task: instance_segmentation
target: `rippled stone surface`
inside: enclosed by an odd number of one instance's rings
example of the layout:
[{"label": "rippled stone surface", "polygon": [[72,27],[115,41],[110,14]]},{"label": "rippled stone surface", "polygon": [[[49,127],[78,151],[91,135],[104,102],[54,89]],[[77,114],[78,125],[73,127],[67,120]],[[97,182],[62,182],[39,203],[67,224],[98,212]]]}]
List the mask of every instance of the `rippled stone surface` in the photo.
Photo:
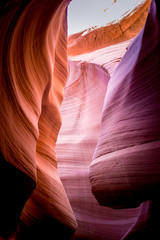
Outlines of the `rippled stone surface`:
[{"label": "rippled stone surface", "polygon": [[59,109],[63,96],[63,90],[67,76],[67,35],[66,8],[69,1],[35,1],[8,1],[1,3],[0,14],[0,79],[1,83],[0,100],[0,134],[1,138],[0,145],[1,152],[0,173],[1,186],[0,209],[0,235],[6,239],[15,232],[16,227],[19,222],[15,238],[18,239],[46,239],[50,237],[56,238],[65,236],[65,240],[69,238],[76,228],[77,224],[72,210],[64,189],[57,172],[57,161],[55,151],[55,145],[61,122]]},{"label": "rippled stone surface", "polygon": [[[90,179],[93,193],[101,205],[109,206],[115,208],[122,208],[135,207],[145,201],[152,200],[143,204],[143,209],[139,216],[135,227],[132,229],[134,233],[131,238],[127,237],[124,239],[151,239],[153,233],[156,237],[157,230],[156,215],[159,214],[159,207],[157,203],[159,198],[160,168],[160,113],[159,109],[160,95],[160,51],[159,42],[160,38],[159,9],[159,1],[153,1],[151,7],[146,23],[144,28],[131,45],[118,66],[109,82],[108,88],[104,103],[100,134],[90,169]],[[144,233],[136,233],[137,230]]]},{"label": "rippled stone surface", "polygon": [[[113,33],[109,42],[104,43],[102,28],[97,33],[99,37],[89,41],[91,48],[87,50],[82,47],[74,49],[74,56],[67,58],[67,33],[66,10],[69,0],[61,1],[41,0],[19,1],[0,1],[0,79],[1,83],[0,100],[0,148],[1,152],[0,171],[0,239],[20,240],[37,239],[83,239],[87,240],[156,239],[158,227],[157,217],[160,213],[159,208],[159,134],[159,76],[160,55],[159,42],[159,1],[153,1],[150,13],[145,27],[133,42],[129,39],[138,33],[143,25],[149,4],[149,0],[137,11],[119,24],[123,29],[123,33],[116,39]],[[85,39],[91,40],[91,33],[85,33]],[[113,32],[117,29],[112,26]],[[69,44],[68,53],[71,49]]]}]

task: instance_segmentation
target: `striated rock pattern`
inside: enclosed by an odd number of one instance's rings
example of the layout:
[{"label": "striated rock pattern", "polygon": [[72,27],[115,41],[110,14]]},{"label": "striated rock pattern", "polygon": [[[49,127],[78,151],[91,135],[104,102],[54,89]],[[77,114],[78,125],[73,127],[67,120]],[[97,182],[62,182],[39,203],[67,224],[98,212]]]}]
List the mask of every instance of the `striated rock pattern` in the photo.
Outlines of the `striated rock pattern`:
[{"label": "striated rock pattern", "polygon": [[[78,224],[78,228],[71,240],[81,239],[100,240],[119,240],[128,230],[136,219],[141,208],[124,210],[115,210],[105,207],[103,207],[98,204],[91,191],[91,186],[89,180],[89,168],[99,135],[102,108],[110,76],[107,70],[101,64],[104,57],[101,51],[88,55],[78,56],[79,60],[69,61],[69,75],[64,93],[64,98],[61,109],[62,124],[57,141],[56,149],[58,161],[58,170],[77,220]],[[113,65],[113,61],[118,61],[121,56],[126,50],[126,42],[122,48],[122,44],[119,45],[119,52],[118,49],[118,45],[113,48],[112,57],[111,56],[111,48],[104,49],[106,56],[105,61],[108,62],[108,70]],[[114,52],[117,48],[117,60],[115,57]],[[95,62],[90,62],[94,60]]]},{"label": "striated rock pattern", "polygon": [[[0,204],[0,240],[42,240],[46,239],[103,240],[159,239],[157,217],[160,213],[159,202],[159,191],[160,169],[159,163],[160,131],[159,127],[160,75],[159,20],[160,12],[160,5],[158,0],[153,0],[145,27],[134,41],[130,43],[130,39],[140,31],[145,20],[150,2],[148,1],[131,15],[121,21],[119,26],[111,26],[84,34],[80,33],[78,39],[82,44],[74,46],[77,35],[72,36],[69,40],[69,54],[76,55],[67,60],[67,33],[66,8],[71,0],[27,0],[8,0],[0,2],[0,82],[1,86],[0,97]],[[108,39],[103,38],[104,29],[109,32]],[[96,33],[95,39],[90,37]]]},{"label": "striated rock pattern", "polygon": [[127,208],[135,207],[144,202],[142,209],[134,225],[124,239],[152,239],[153,235],[155,237],[158,231],[156,219],[159,214],[160,210],[158,205],[160,192],[160,113],[159,109],[160,97],[160,20],[159,14],[160,8],[159,1],[152,1],[151,8],[144,28],[131,45],[115,71],[109,83],[104,103],[103,110],[100,134],[90,169],[90,179],[92,187],[92,191],[98,201],[102,205],[109,206],[115,208]]},{"label": "striated rock pattern", "polygon": [[5,1],[0,3],[0,81],[1,88],[0,95],[0,135],[1,139],[0,144],[1,155],[0,168],[0,236],[4,239],[8,239],[11,235],[16,239],[49,239],[49,237],[59,239],[63,238],[68,239],[76,229],[77,225],[73,212],[57,172],[57,161],[55,151],[55,145],[57,137],[61,124],[61,119],[59,110],[63,97],[63,90],[67,76],[67,33],[66,8],[69,2],[60,0],[54,1],[46,0],[36,1],[38,0],[28,1],[18,0],[20,1]]},{"label": "striated rock pattern", "polygon": [[99,67],[104,71],[106,71],[109,73],[110,77],[112,76],[118,64],[123,56],[127,50],[129,46],[133,40],[129,40],[116,44],[104,48],[98,49],[89,53],[73,56],[69,56],[69,60],[70,59],[75,62],[81,62],[93,63],[100,66]]}]

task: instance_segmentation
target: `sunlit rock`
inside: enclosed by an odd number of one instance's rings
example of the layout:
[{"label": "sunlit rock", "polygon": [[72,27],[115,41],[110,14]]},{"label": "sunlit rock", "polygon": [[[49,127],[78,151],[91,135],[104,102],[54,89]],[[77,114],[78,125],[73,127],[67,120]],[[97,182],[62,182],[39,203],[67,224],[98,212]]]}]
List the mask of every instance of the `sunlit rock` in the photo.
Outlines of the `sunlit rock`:
[{"label": "sunlit rock", "polygon": [[[69,63],[69,77],[64,92],[65,94],[61,110],[62,122],[62,126],[58,137],[56,150],[57,152],[59,173],[72,206],[78,223],[78,228],[72,239],[109,239],[119,240],[127,233],[132,225],[137,221],[137,217],[142,210],[143,206],[135,209],[122,210],[114,210],[110,208],[99,206],[91,192],[91,187],[89,181],[89,168],[99,135],[101,120],[101,114],[106,93],[109,80],[122,57],[127,50],[131,40],[127,40],[127,41],[114,45],[96,50],[89,53],[68,57],[72,60]],[[99,173],[97,170],[97,175],[102,172],[99,169]]]},{"label": "sunlit rock", "polygon": [[[68,51],[70,57],[68,62],[67,55],[67,31],[66,10],[69,0],[48,0],[19,1],[0,1],[0,79],[1,83],[0,100],[0,148],[1,152],[0,171],[0,239],[6,240],[51,239],[119,240],[151,238],[151,233],[159,228],[155,218],[159,213],[159,130],[159,70],[159,19],[154,2],[145,28],[131,45],[131,38],[136,36],[143,26],[146,18],[150,0],[117,24],[97,29],[91,29],[70,37]],[[129,209],[121,209],[128,207],[137,207]],[[120,61],[125,53],[124,59]],[[117,210],[111,208],[122,208]]]},{"label": "sunlit rock", "polygon": [[15,232],[18,223],[19,224],[15,236],[16,239],[45,239],[57,237],[68,239],[76,229],[77,225],[73,212],[57,172],[57,161],[55,151],[55,145],[58,133],[61,125],[61,121],[59,109],[63,96],[63,90],[67,76],[67,33],[66,10],[69,1],[53,1],[47,0],[35,1],[7,1],[0,4],[0,70],[1,91],[0,92],[0,135],[1,139],[0,144],[1,155],[0,170],[0,184],[1,188],[0,207],[0,235],[6,239]]},{"label": "sunlit rock", "polygon": [[131,39],[137,35],[143,27],[147,16],[150,5],[151,0],[146,0],[145,3],[144,3],[137,7],[130,13],[128,14],[119,21],[114,21],[106,26],[101,27],[97,26],[90,28],[78,33],[69,36],[68,41],[68,54],[72,56],[74,56],[78,54],[81,54],[94,51],[94,50],[102,48]]},{"label": "sunlit rock", "polygon": [[146,23],[144,28],[131,45],[115,71],[109,83],[104,103],[103,110],[100,134],[90,169],[90,179],[92,187],[92,191],[100,204],[116,208],[127,208],[135,207],[145,201],[152,200],[152,202],[145,203],[135,225],[132,229],[134,233],[131,238],[127,237],[124,239],[142,239],[143,236],[146,239],[151,239],[152,234],[156,234],[157,230],[156,217],[159,213],[159,207],[157,203],[159,198],[160,180],[160,113],[159,109],[160,95],[160,47],[159,43],[160,39],[160,35],[159,10],[160,6],[158,1],[153,1],[151,7]]}]

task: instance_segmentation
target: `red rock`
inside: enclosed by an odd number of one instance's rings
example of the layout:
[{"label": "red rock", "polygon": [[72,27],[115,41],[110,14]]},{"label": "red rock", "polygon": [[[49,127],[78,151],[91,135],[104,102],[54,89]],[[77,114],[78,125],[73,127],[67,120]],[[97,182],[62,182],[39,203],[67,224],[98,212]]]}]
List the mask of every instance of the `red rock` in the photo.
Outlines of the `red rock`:
[{"label": "red rock", "polygon": [[[69,60],[69,69],[67,62],[67,37],[66,10],[69,0],[62,1],[40,0],[27,1],[20,0],[16,1],[6,1],[0,3],[0,79],[1,83],[0,100],[0,148],[1,152],[0,171],[0,239],[24,240],[33,239],[83,239],[87,240],[152,239],[157,233],[158,227],[157,216],[159,216],[159,116],[159,19],[159,6],[158,0],[153,3],[145,28],[129,47],[130,39],[140,31],[145,20],[149,1],[134,13],[121,21],[120,25],[111,26],[91,32],[82,37],[81,33],[73,36],[69,40],[69,45],[76,46]],[[110,40],[102,37],[104,31],[111,31]],[[81,49],[75,45],[75,39],[82,43]],[[96,40],[91,38],[96,32]],[[156,12],[155,2],[158,7],[158,12]],[[129,209],[122,209],[128,207],[137,207]],[[91,184],[89,180],[89,166]],[[126,51],[124,58],[119,62]]]},{"label": "red rock", "polygon": [[[156,217],[159,213],[159,207],[156,200],[159,199],[160,169],[160,113],[159,109],[160,95],[160,83],[159,79],[160,75],[160,47],[159,42],[160,40],[159,5],[158,1],[153,1],[151,7],[144,29],[141,32],[136,38],[122,59],[109,82],[104,104],[102,118],[100,134],[90,169],[90,179],[92,187],[92,191],[98,201],[102,205],[109,206],[115,208],[133,208],[146,201],[142,206],[142,211],[137,219],[138,220],[124,239],[150,239],[158,233]],[[153,201],[146,207],[148,200]]]},{"label": "red rock", "polygon": [[20,218],[20,223],[17,232],[16,239],[47,239],[47,236],[64,237],[68,239],[77,227],[77,224],[72,210],[64,189],[57,172],[57,161],[55,151],[55,145],[58,133],[61,125],[61,121],[59,109],[63,96],[63,90],[67,76],[67,32],[66,9],[69,1],[53,1],[47,0],[35,1],[8,1],[1,5],[0,24],[1,24],[0,33],[0,78],[1,84],[0,101],[1,105],[0,110],[0,137],[1,135],[0,147],[2,159],[0,164],[1,178],[0,219],[0,235],[6,239],[13,233]]},{"label": "red rock", "polygon": [[70,56],[74,56],[78,54],[83,54],[85,53],[94,51],[94,50],[102,48],[131,39],[137,35],[140,32],[144,25],[149,9],[151,1],[152,0],[148,0],[140,6],[134,9],[135,10],[120,20],[120,22],[114,22],[106,26],[100,28],[96,27],[82,31],[82,32],[69,36],[68,41],[68,53]]}]

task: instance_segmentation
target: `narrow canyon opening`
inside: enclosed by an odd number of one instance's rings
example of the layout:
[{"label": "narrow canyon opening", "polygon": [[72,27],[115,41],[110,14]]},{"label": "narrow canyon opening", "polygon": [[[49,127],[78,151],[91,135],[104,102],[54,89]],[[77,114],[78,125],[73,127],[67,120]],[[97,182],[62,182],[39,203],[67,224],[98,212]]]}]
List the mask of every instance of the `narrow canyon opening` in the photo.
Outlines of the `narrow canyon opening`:
[{"label": "narrow canyon opening", "polygon": [[0,2],[0,82],[1,86],[0,97],[0,159],[0,240],[42,240],[46,239],[81,240],[143,240],[158,239],[159,233],[158,219],[160,212],[159,204],[160,168],[160,114],[159,110],[160,94],[160,15],[160,0],[57,0],[9,0]]},{"label": "narrow canyon opening", "polygon": [[[105,203],[100,206],[94,197],[91,191],[91,185],[89,179],[90,166],[92,161],[95,157],[94,152],[99,138],[102,114],[107,89],[110,79],[122,58],[135,38],[143,28],[147,17],[151,1],[80,1],[72,0],[68,9],[68,69],[69,76],[64,91],[64,99],[61,106],[62,126],[60,130],[57,142],[56,149],[58,161],[58,171],[74,212],[78,225],[76,232],[73,239],[121,239],[127,232],[137,219],[137,217],[140,213],[143,206],[132,209],[132,208],[124,210],[125,206],[118,210],[105,207]],[[115,229],[114,236],[110,233]],[[96,169],[97,175],[100,170]],[[98,223],[101,218],[101,224]],[[106,177],[104,173],[103,178]],[[125,196],[123,200],[125,203]]]}]

